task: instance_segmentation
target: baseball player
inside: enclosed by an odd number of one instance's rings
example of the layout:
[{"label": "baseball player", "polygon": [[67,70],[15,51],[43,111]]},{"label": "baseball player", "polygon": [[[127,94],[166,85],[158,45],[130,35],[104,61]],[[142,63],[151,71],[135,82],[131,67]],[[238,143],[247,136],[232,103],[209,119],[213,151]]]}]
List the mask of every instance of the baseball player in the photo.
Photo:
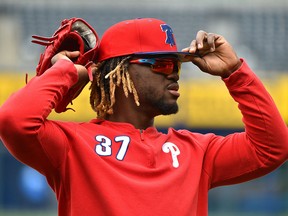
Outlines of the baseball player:
[{"label": "baseball player", "polygon": [[[58,212],[60,216],[109,216],[203,216],[208,215],[208,191],[215,187],[243,182],[262,176],[274,170],[286,161],[288,156],[288,138],[286,126],[269,94],[255,74],[251,70],[244,59],[238,58],[229,43],[220,35],[199,31],[190,45],[179,53],[171,27],[164,21],[152,18],[142,18],[119,22],[108,29],[103,35],[97,51],[97,64],[93,68],[90,101],[92,107],[97,114],[97,118],[82,123],[48,120],[49,114],[63,98],[70,88],[82,82],[80,77],[87,77],[87,68],[80,64],[74,64],[73,59],[77,58],[79,51],[61,51],[52,58],[52,66],[41,75],[30,80],[26,86],[11,96],[0,109],[0,136],[8,150],[19,160],[37,170],[45,176],[58,201]],[[236,102],[243,116],[245,131],[224,136],[194,133],[185,129],[177,130],[170,128],[166,134],[158,132],[153,123],[156,116],[178,113],[177,100],[179,96],[179,73],[182,62],[191,62],[198,66],[203,72],[220,77]]]}]

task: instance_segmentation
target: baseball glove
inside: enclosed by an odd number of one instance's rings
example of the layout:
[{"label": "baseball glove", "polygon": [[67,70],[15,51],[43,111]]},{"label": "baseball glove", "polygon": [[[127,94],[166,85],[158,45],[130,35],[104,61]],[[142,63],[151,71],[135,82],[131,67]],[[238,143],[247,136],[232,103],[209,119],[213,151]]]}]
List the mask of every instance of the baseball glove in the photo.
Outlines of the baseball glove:
[{"label": "baseball glove", "polygon": [[[35,39],[31,42],[45,46],[46,46],[44,52],[40,54],[40,59],[36,69],[36,75],[39,76],[52,66],[51,60],[53,56],[61,51],[65,50],[70,51],[80,51],[80,55],[75,59],[71,59],[75,64],[79,64],[85,66],[88,70],[88,74],[91,81],[92,79],[91,68],[90,68],[95,58],[99,43],[98,36],[95,30],[83,19],[74,17],[70,19],[64,19],[61,23],[60,27],[55,31],[52,37],[45,37],[34,35],[31,37]],[[66,95],[64,95],[62,100],[56,104],[55,111],[58,113],[65,112],[69,103],[72,104],[72,100],[76,98],[80,93],[89,81],[88,79],[83,83],[78,83],[69,90]]]}]

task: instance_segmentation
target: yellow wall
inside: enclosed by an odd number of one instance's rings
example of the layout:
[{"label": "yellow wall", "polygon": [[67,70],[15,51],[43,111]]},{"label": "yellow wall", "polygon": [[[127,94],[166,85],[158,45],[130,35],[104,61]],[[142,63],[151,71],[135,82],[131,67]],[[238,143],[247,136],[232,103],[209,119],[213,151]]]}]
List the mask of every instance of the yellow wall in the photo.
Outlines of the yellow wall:
[{"label": "yellow wall", "polygon": [[[180,90],[181,96],[179,101],[180,112],[175,115],[156,117],[156,126],[166,127],[174,125],[186,125],[187,127],[202,128],[233,128],[242,127],[241,115],[237,108],[237,105],[230,96],[223,82],[217,77],[206,79],[198,79],[184,80],[180,82]],[[70,107],[74,109],[76,112],[70,110],[64,113],[58,114],[53,112],[48,118],[62,120],[85,121],[95,117],[95,114],[90,107],[89,102],[89,91],[87,86],[79,97],[75,99]],[[288,76],[287,74],[263,81],[268,90],[274,99],[284,119],[288,124]],[[9,95],[21,87],[25,86],[25,73],[7,73],[0,73],[0,105],[2,105]],[[29,78],[31,79],[33,75],[30,73]]]}]

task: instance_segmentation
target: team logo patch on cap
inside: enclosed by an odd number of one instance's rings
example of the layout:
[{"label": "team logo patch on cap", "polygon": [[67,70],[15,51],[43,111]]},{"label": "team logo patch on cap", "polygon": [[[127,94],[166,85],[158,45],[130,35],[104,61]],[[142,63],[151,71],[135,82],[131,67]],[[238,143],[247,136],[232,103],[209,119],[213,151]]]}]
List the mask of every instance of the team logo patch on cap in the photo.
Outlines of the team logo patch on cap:
[{"label": "team logo patch on cap", "polygon": [[166,42],[166,44],[170,44],[171,47],[175,45],[176,45],[173,35],[173,31],[171,27],[169,25],[165,24],[161,24],[160,26],[162,31],[165,32],[166,36],[165,44]]}]

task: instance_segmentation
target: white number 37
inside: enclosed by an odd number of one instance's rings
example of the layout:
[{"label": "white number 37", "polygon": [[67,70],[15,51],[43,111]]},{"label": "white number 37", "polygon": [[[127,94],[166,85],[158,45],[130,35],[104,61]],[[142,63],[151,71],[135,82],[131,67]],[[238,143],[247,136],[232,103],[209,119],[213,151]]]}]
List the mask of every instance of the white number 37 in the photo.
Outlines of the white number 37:
[{"label": "white number 37", "polygon": [[[95,138],[95,140],[99,142],[95,147],[95,151],[98,155],[103,156],[111,156],[112,154],[112,140],[109,138],[103,135],[97,135]],[[116,136],[114,139],[114,141],[120,145],[119,148],[119,149],[116,155],[116,159],[121,161],[122,160],[123,160],[125,156],[129,146],[130,142],[130,137],[126,136]]]}]

